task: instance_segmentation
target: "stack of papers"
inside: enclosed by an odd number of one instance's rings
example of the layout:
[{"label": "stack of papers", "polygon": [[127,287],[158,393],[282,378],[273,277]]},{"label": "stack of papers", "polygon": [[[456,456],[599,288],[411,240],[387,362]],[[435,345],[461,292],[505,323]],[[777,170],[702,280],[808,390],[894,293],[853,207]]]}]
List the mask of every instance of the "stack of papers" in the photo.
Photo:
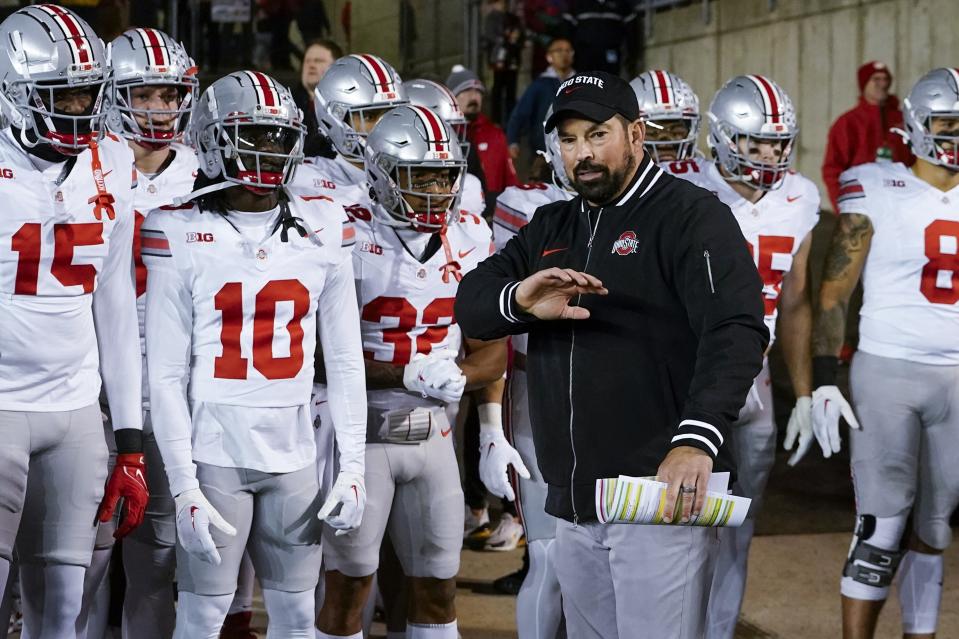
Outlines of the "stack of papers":
[{"label": "stack of papers", "polygon": [[652,477],[631,477],[622,475],[616,478],[600,479],[596,481],[596,511],[600,523],[621,523],[661,525],[689,525],[709,527],[739,527],[747,515],[751,499],[728,494],[729,473],[713,473],[706,489],[706,499],[700,514],[685,524],[681,523],[681,503],[676,506],[672,523],[667,524],[663,519],[667,484]]}]

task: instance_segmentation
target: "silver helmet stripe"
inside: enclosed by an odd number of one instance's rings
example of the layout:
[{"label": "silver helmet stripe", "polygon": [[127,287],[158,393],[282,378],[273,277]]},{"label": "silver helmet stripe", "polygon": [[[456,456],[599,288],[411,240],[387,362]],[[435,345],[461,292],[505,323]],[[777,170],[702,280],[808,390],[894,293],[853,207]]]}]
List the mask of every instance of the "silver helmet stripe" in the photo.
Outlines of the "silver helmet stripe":
[{"label": "silver helmet stripe", "polygon": [[429,149],[435,152],[443,152],[448,144],[450,136],[446,130],[445,123],[431,111],[423,107],[412,105],[409,106],[418,114],[420,120],[424,125],[427,136],[427,143],[435,148]]},{"label": "silver helmet stripe", "polygon": [[65,40],[69,45],[73,58],[74,63],[87,64],[91,63],[91,57],[84,32],[69,13],[59,6],[50,4],[37,5],[37,8],[53,18],[54,23],[61,29]]},{"label": "silver helmet stripe", "polygon": [[959,102],[959,69],[955,68],[948,67],[947,69],[952,77],[955,84],[955,89],[957,96],[957,102]]},{"label": "silver helmet stripe", "polygon": [[250,78],[258,99],[259,105],[274,107],[279,105],[279,96],[273,84],[273,80],[259,71],[245,71],[244,73]]},{"label": "silver helmet stripe", "polygon": [[370,73],[375,84],[379,85],[379,92],[390,92],[394,90],[393,86],[394,81],[390,73],[379,61],[376,57],[368,54],[356,54],[353,56],[361,61]]},{"label": "silver helmet stripe", "polygon": [[145,50],[149,52],[149,57],[151,58],[153,65],[166,67],[170,65],[164,40],[160,37],[154,29],[140,28],[136,30],[142,41]]},{"label": "silver helmet stripe", "polygon": [[670,105],[675,104],[675,100],[671,78],[669,74],[661,70],[654,70],[651,72],[654,79],[654,86],[657,98],[662,105]]},{"label": "silver helmet stripe", "polygon": [[777,90],[769,80],[760,75],[748,75],[747,77],[755,84],[764,102],[764,114],[768,123],[772,123],[777,124],[781,122],[782,112],[781,106],[783,101]]}]

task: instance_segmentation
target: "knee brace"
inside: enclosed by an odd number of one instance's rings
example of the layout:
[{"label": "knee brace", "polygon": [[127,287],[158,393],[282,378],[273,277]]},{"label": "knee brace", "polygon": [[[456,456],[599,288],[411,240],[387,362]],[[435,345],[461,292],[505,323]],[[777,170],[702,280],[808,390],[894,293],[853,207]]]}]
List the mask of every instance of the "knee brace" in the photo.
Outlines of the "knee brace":
[{"label": "knee brace", "polygon": [[899,547],[906,520],[906,514],[897,516],[880,518],[872,515],[860,515],[843,572],[841,591],[844,596],[856,599],[869,600],[884,600],[903,556],[903,551]]}]

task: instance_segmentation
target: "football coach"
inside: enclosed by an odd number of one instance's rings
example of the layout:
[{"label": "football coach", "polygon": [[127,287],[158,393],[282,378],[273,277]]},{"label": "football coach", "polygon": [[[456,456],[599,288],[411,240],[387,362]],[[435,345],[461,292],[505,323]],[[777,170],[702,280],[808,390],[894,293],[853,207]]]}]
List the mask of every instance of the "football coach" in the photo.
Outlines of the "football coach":
[{"label": "football coach", "polygon": [[545,131],[557,129],[564,168],[579,196],[540,207],[528,225],[500,251],[464,277],[457,293],[455,315],[467,337],[486,339],[529,333],[527,368],[532,429],[540,469],[548,485],[547,512],[559,518],[555,553],[569,637],[576,638],[646,637],[660,639],[701,638],[717,537],[712,528],[597,523],[595,507],[596,481],[601,478],[656,475],[668,485],[665,519],[686,522],[702,508],[710,472],[732,470],[728,433],[762,364],[769,336],[763,322],[762,283],[733,214],[713,194],[661,171],[643,151],[645,131],[634,92],[623,79],[601,72],[577,74],[559,87]]}]

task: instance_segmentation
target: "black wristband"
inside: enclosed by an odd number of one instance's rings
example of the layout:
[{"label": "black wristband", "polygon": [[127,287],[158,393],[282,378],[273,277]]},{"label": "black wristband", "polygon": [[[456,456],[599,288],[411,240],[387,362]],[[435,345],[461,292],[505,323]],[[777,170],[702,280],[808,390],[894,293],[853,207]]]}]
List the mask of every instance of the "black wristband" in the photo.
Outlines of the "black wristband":
[{"label": "black wristband", "polygon": [[812,358],[813,388],[818,388],[824,386],[836,385],[837,374],[839,362],[839,358],[834,356],[816,356]]},{"label": "black wristband", "polygon": [[138,429],[126,428],[114,431],[114,435],[118,454],[130,454],[143,452],[143,438],[142,431]]}]

